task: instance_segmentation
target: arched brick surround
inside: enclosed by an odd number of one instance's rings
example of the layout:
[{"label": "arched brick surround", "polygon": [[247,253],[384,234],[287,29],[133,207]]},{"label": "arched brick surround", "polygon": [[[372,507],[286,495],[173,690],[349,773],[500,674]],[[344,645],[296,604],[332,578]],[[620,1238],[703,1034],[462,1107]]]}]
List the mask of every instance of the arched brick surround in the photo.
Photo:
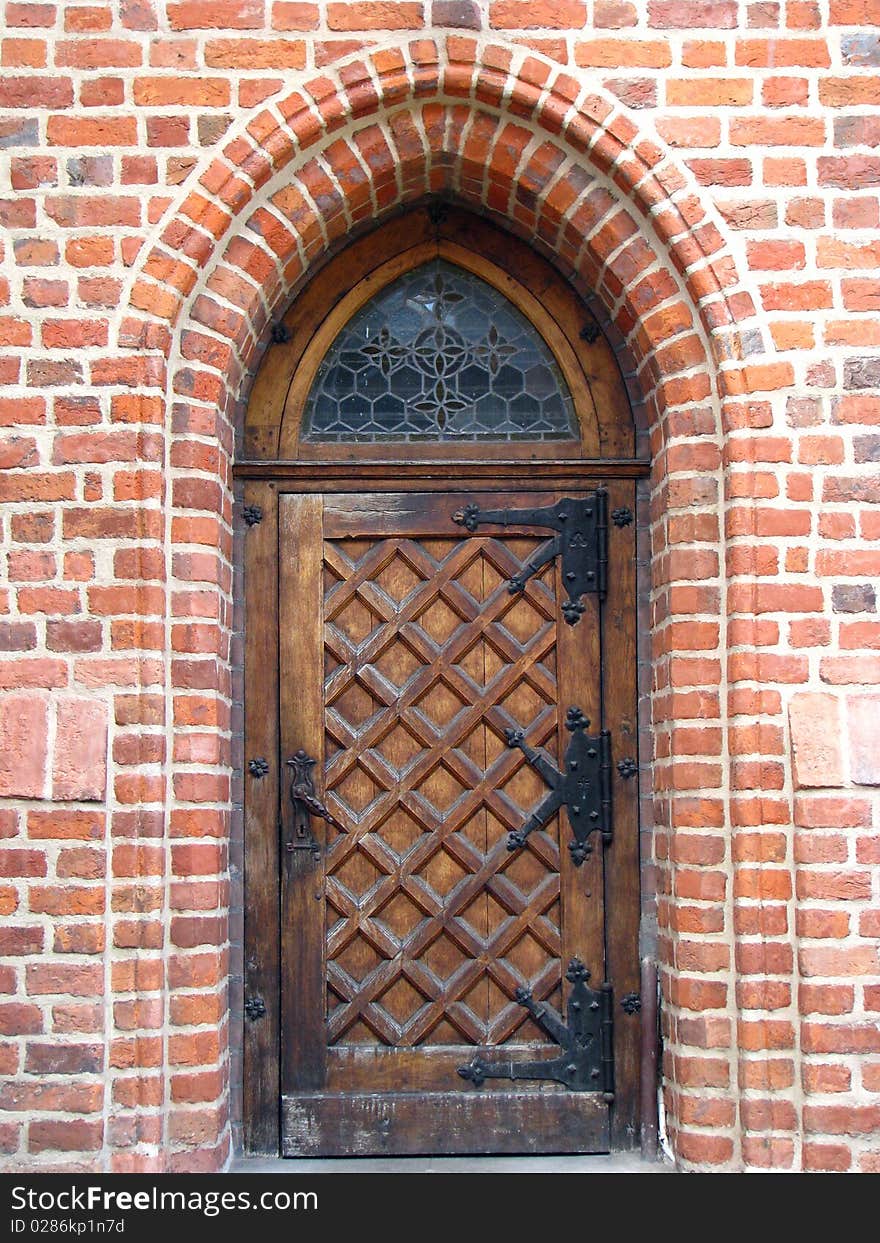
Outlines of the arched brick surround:
[{"label": "arched brick surround", "polygon": [[[109,889],[118,912],[113,974],[129,1008],[117,1021],[111,1072],[118,1108],[107,1133],[107,1164],[114,1169],[216,1169],[229,1157],[229,1079],[227,990],[231,733],[235,732],[231,463],[252,377],[274,321],[322,260],[356,230],[430,194],[444,193],[497,219],[539,248],[588,296],[630,371],[654,461],[650,505],[654,858],[666,1049],[666,1109],[672,1145],[683,1164],[726,1166],[783,1164],[798,1142],[800,1095],[794,1084],[774,1079],[771,1051],[788,1039],[769,993],[762,1003],[745,997],[753,970],[793,984],[791,896],[772,889],[781,873],[748,846],[749,827],[792,822],[781,730],[767,725],[759,681],[786,682],[785,657],[759,654],[759,587],[750,544],[749,503],[765,485],[752,464],[774,459],[762,436],[769,394],[792,384],[791,366],[764,355],[760,323],[717,220],[687,175],[611,101],[528,49],[451,35],[440,45],[427,38],[352,58],[268,104],[229,136],[165,218],[133,268],[116,364],[139,391],[124,417],[141,437],[145,462],[163,461],[166,495],[155,491],[155,473],[131,474],[138,554],[119,564],[119,610],[155,630],[157,651],[139,661],[131,689],[117,696],[117,723],[131,729],[117,757],[114,819],[117,859]],[[734,895],[746,898],[745,917],[734,920]]]}]

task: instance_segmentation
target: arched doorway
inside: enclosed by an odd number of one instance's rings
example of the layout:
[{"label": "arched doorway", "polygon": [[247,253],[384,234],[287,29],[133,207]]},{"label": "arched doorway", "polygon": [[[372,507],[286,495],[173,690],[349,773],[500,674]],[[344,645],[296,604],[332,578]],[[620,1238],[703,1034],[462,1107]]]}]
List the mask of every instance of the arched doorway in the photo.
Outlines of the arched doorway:
[{"label": "arched doorway", "polygon": [[638,835],[636,691],[635,482],[642,474],[627,395],[612,350],[570,286],[529,248],[481,219],[435,204],[390,222],[337,255],[301,294],[277,328],[252,393],[238,474],[246,481],[246,784],[245,1109],[251,1147],[288,1154],[605,1151],[635,1136],[638,1115],[639,1037],[638,994]]}]

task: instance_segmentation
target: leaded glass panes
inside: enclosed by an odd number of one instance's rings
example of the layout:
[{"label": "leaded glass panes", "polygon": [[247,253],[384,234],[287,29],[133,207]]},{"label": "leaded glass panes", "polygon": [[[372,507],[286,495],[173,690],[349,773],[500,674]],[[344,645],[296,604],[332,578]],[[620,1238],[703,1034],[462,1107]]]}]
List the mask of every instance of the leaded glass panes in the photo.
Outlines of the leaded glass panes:
[{"label": "leaded glass panes", "polygon": [[485,281],[443,260],[433,260],[391,283],[359,311],[338,334],[322,362],[307,399],[303,422],[303,440],[315,442],[367,442],[567,440],[579,438],[571,395],[555,360],[537,331],[513,304]]}]

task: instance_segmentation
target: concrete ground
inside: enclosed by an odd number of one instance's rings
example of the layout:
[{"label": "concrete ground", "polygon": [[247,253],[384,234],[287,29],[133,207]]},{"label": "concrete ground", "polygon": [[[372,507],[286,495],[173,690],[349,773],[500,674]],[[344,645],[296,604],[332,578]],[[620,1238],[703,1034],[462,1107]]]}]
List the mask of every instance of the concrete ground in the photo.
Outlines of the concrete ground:
[{"label": "concrete ground", "polygon": [[229,1172],[241,1174],[280,1174],[373,1173],[379,1174],[418,1173],[577,1173],[674,1173],[674,1168],[667,1160],[647,1161],[637,1153],[618,1153],[597,1156],[531,1156],[511,1157],[489,1156],[382,1158],[352,1158],[293,1159],[238,1157],[233,1162]]}]

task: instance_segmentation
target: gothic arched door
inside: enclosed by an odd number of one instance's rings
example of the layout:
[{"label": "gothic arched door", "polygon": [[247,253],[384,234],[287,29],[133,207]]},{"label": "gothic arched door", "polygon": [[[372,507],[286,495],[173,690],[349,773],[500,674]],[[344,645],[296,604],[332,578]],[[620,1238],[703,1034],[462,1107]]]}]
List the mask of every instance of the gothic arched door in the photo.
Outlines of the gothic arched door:
[{"label": "gothic arched door", "polygon": [[250,1147],[293,1155],[605,1151],[635,1142],[638,1107],[638,1016],[620,1001],[638,990],[638,877],[634,489],[639,473],[629,403],[611,350],[568,283],[525,246],[478,219],[446,207],[414,211],[354,243],[325,266],[278,325],[254,388],[238,475],[244,482],[246,629],[246,806],[245,1108]]}]

